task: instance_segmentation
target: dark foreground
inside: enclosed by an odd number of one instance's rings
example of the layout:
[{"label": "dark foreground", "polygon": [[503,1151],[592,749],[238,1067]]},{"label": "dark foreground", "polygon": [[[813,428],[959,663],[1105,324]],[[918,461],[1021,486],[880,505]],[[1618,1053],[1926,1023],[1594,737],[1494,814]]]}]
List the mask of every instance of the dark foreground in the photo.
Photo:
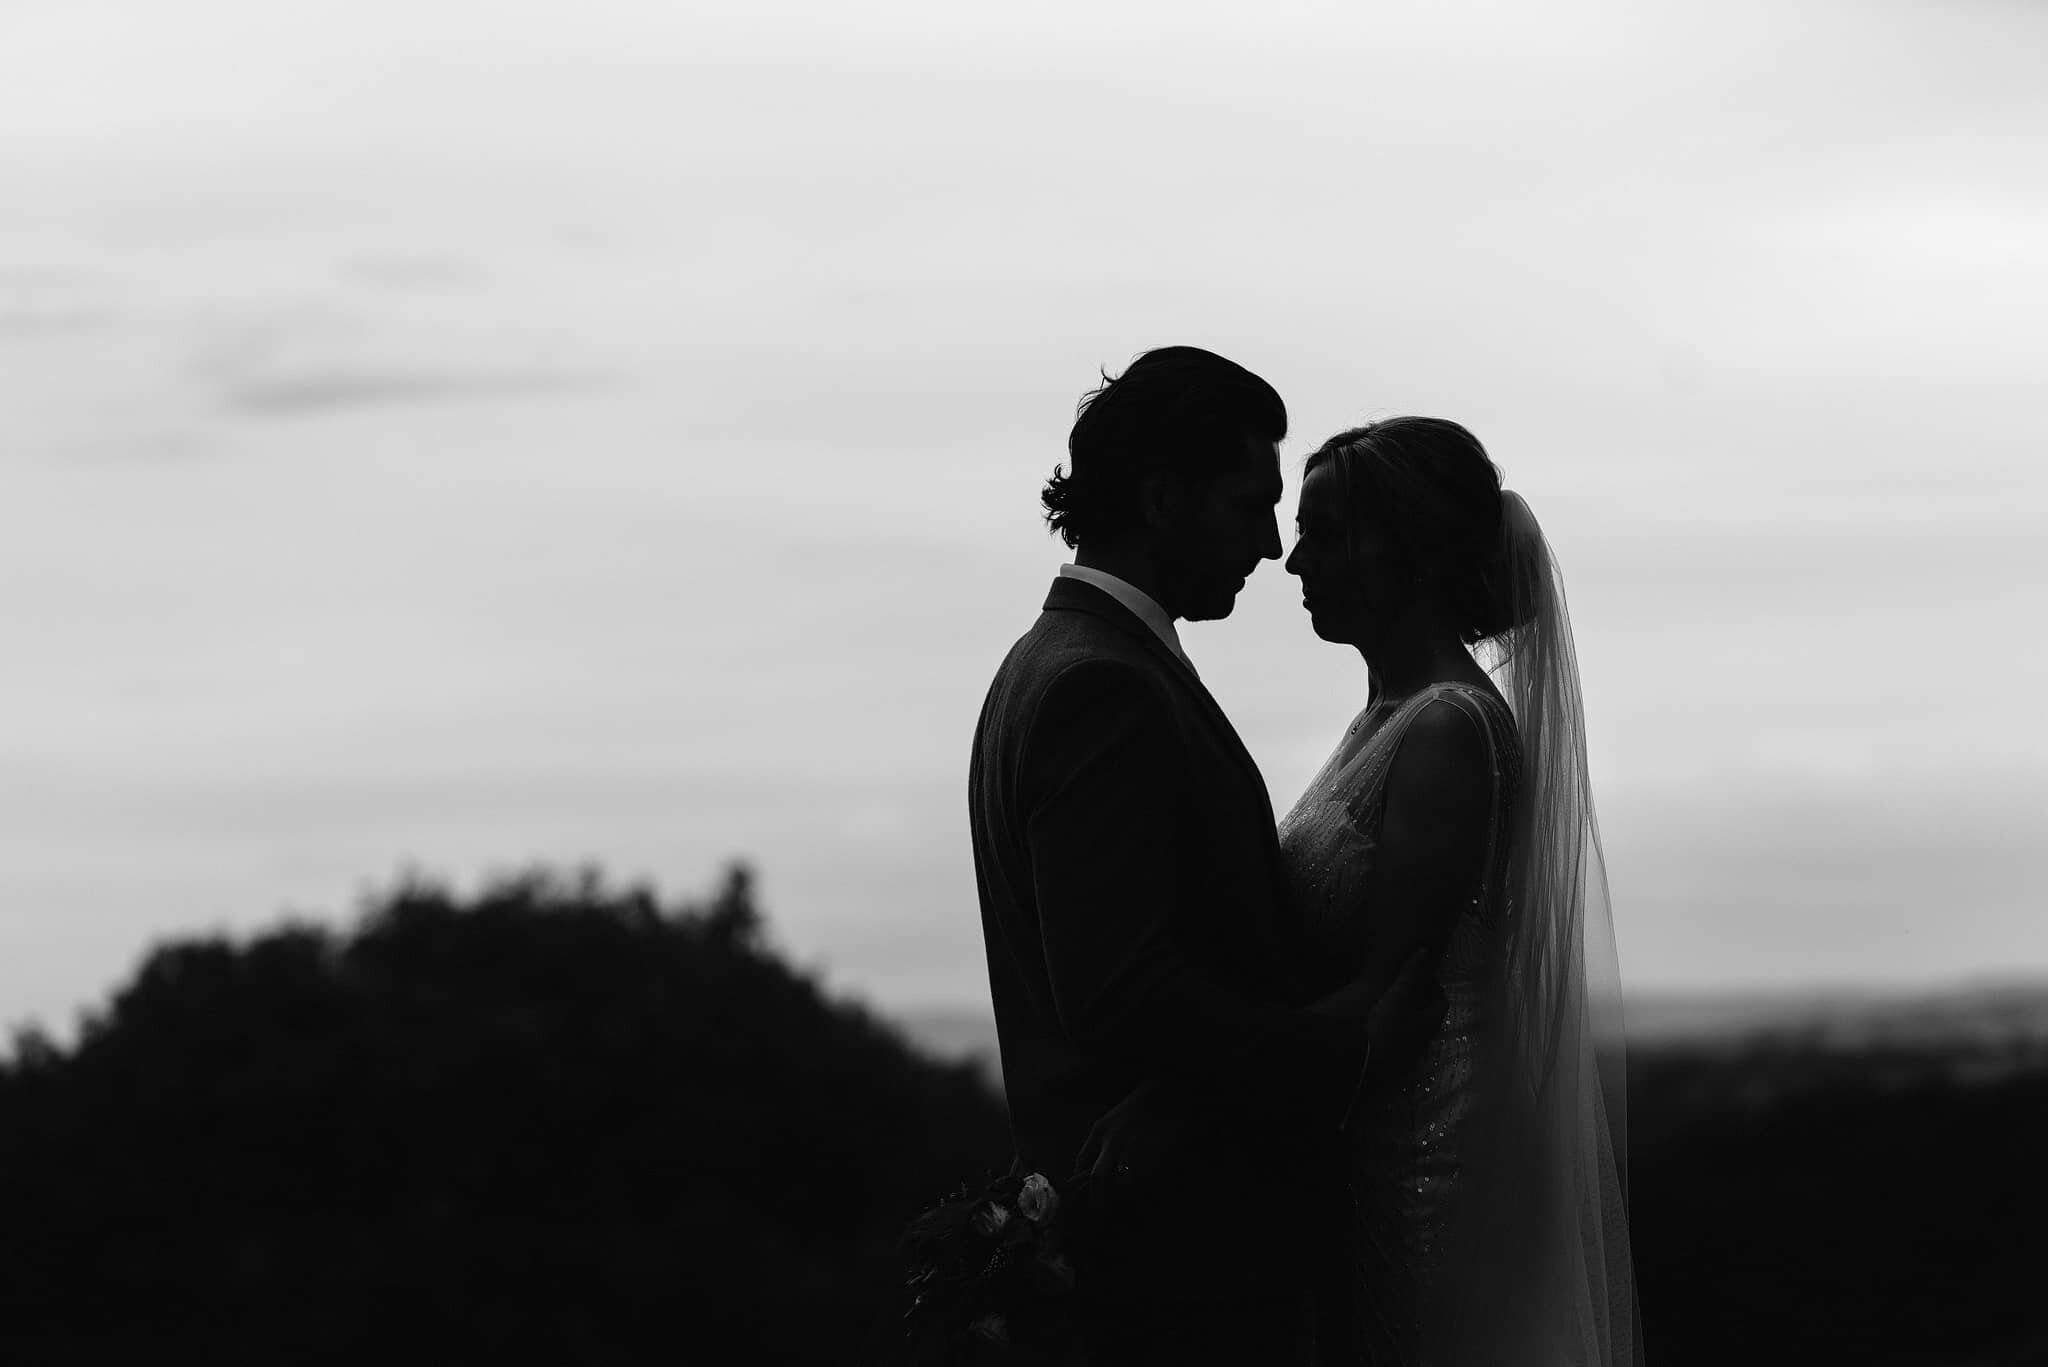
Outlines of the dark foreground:
[{"label": "dark foreground", "polygon": [[[194,941],[159,948],[70,1051],[24,1035],[0,1075],[0,1289],[9,1362],[517,1363],[845,1362],[894,1274],[894,1234],[905,1216],[953,1183],[1007,1166],[1002,1108],[973,1067],[931,1062],[880,1021],[827,997],[766,947],[743,873],[702,906],[663,906],[649,892],[536,874],[463,902],[429,886],[400,887],[344,936],[293,928],[241,945]],[[2048,1054],[2037,1032],[1916,1028],[1846,1039],[1784,1033],[1635,1050],[1631,1072],[1632,1207],[1649,1357],[1660,1366],[1837,1362],[1985,1367],[2048,1361],[2048,1314],[2035,1297],[2048,1263]]]}]

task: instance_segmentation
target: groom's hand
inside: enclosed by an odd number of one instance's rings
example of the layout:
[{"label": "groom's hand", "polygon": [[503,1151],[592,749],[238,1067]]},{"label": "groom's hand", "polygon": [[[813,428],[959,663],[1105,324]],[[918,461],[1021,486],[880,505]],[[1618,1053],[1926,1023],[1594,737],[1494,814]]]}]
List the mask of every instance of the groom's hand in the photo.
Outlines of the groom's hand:
[{"label": "groom's hand", "polygon": [[1170,1109],[1166,1085],[1155,1081],[1142,1084],[1096,1121],[1076,1157],[1076,1175],[1086,1173],[1093,1191],[1104,1197],[1130,1184],[1134,1175],[1143,1173],[1162,1150]]},{"label": "groom's hand", "polygon": [[1369,1044],[1368,1074],[1380,1075],[1386,1070],[1403,1068],[1441,1027],[1449,1005],[1435,972],[1444,945],[1431,941],[1411,952],[1394,980],[1367,1013],[1366,1027]]}]

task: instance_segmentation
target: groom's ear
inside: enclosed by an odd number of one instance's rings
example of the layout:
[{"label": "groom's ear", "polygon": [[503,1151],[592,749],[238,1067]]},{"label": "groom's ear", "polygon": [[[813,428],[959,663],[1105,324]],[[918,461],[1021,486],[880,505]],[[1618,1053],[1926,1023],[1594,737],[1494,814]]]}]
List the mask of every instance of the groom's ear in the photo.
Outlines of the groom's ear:
[{"label": "groom's ear", "polygon": [[1185,509],[1188,492],[1185,481],[1170,471],[1154,471],[1142,476],[1138,486],[1138,512],[1143,525],[1149,530],[1156,532],[1170,528],[1180,520]]}]

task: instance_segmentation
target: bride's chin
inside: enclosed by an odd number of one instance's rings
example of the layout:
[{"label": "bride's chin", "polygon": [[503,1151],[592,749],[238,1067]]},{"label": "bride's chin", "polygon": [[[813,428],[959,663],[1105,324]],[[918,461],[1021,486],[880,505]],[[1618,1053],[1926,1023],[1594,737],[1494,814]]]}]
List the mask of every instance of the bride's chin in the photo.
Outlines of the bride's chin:
[{"label": "bride's chin", "polygon": [[1329,643],[1350,645],[1354,643],[1353,639],[1336,624],[1310,610],[1310,627],[1319,638]]}]

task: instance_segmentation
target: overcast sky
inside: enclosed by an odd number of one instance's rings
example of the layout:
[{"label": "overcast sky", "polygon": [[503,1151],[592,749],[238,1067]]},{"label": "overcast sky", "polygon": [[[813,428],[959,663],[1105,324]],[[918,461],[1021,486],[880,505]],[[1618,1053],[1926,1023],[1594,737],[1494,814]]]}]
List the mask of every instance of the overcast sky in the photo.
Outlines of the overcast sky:
[{"label": "overcast sky", "polygon": [[[838,987],[895,1007],[985,996],[964,810],[966,747],[987,680],[1065,554],[1037,521],[1036,496],[1095,371],[1160,343],[1202,344],[1266,375],[1289,401],[1289,510],[1302,457],[1330,432],[1376,414],[1437,413],[1471,425],[1542,518],[1563,562],[1579,636],[1625,978],[1632,989],[1943,982],[2048,971],[2048,925],[2031,859],[2048,829],[2048,721],[2043,720],[2048,318],[2048,8],[1993,2],[1457,5],[739,4],[412,0],[0,0],[0,601],[9,649],[0,684],[0,1019],[68,1024],[165,935],[352,914],[359,891],[415,866],[472,886],[488,870],[591,859],[680,895],[706,889],[728,856],[754,861],[778,941]],[[1285,807],[1364,698],[1363,666],[1309,634],[1291,579],[1264,567],[1229,618],[1183,637]]]}]

